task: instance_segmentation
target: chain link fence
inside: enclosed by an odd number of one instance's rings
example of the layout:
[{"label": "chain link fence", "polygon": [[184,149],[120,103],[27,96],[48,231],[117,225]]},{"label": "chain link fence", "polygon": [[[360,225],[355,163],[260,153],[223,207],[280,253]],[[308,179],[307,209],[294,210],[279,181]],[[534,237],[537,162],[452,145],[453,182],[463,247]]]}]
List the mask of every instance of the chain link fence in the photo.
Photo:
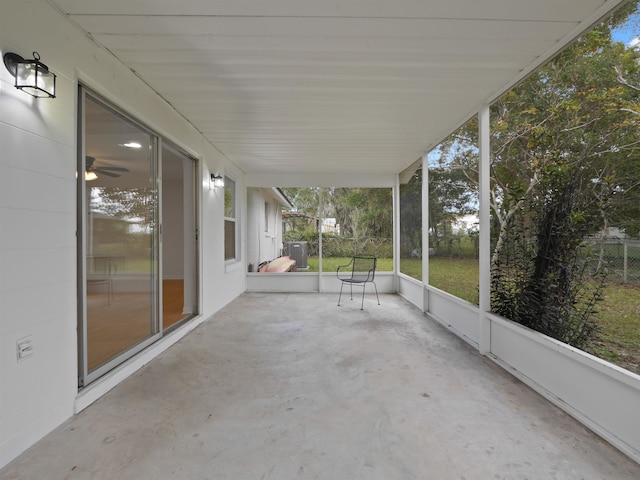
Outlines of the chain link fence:
[{"label": "chain link fence", "polygon": [[[393,258],[393,244],[392,239],[384,238],[362,238],[358,239],[331,234],[323,234],[322,243],[323,255],[326,257],[350,257],[354,255],[372,255],[382,258]],[[319,240],[317,234],[298,235],[287,233],[284,237],[284,242],[306,241],[308,244],[308,255],[316,258],[319,254]]]},{"label": "chain link fence", "polygon": [[640,240],[614,237],[607,237],[596,239],[590,239],[586,243],[590,248],[592,269],[595,271],[602,269],[607,272],[607,280],[611,282],[630,284],[640,284]]},{"label": "chain link fence", "polygon": [[[589,248],[590,253],[589,258],[590,270],[594,272],[606,271],[609,282],[640,285],[640,239],[627,239],[614,237],[588,239],[585,243]],[[323,235],[323,254],[327,257],[347,257],[357,254],[365,254],[393,258],[393,247],[391,239],[383,239],[373,238],[359,239],[330,235]],[[477,256],[477,239],[469,238],[462,241],[444,242],[433,252],[437,255]],[[304,237],[308,244],[308,256],[313,257],[318,257],[318,235]],[[285,241],[299,241],[304,239],[286,235]]]}]

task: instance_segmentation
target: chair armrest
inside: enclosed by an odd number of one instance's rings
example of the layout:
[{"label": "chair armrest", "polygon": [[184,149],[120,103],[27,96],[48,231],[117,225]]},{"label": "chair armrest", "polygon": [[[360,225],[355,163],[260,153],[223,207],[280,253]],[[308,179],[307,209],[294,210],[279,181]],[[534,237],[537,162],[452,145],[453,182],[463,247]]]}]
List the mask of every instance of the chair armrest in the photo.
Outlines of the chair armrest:
[{"label": "chair armrest", "polygon": [[375,270],[376,269],[369,269],[367,274],[367,278],[366,281],[369,282],[374,278]]},{"label": "chair armrest", "polygon": [[[346,276],[344,276],[344,271],[343,273],[343,277],[340,276],[340,273],[341,269],[345,269],[351,266],[353,262],[353,258],[348,264],[338,266],[336,272],[338,278],[346,278]],[[347,272],[350,274],[351,274],[351,272]]]}]

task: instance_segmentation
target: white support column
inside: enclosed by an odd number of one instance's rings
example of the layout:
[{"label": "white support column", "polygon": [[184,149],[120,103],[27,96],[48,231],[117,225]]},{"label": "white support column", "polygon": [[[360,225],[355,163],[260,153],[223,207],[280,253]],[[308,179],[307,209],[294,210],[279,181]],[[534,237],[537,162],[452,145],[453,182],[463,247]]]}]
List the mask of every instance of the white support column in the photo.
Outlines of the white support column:
[{"label": "white support column", "polygon": [[319,263],[318,274],[318,290],[320,294],[324,291],[323,286],[323,236],[322,231],[324,219],[324,201],[323,188],[321,187],[318,194],[319,198],[318,215],[319,221],[318,230],[318,259]]},{"label": "white support column", "polygon": [[479,313],[480,330],[479,353],[484,354],[491,352],[491,322],[486,313],[490,311],[490,200],[490,116],[489,105],[482,107],[479,113],[479,210]]},{"label": "white support column", "polygon": [[396,174],[395,185],[392,191],[393,213],[393,245],[394,267],[394,290],[397,294],[399,290],[400,255],[400,176]]},{"label": "white support column", "polygon": [[422,158],[422,201],[421,205],[422,213],[422,273],[423,295],[423,312],[429,312],[429,294],[427,288],[425,288],[428,283],[429,275],[429,233],[429,224],[428,219],[429,205],[428,198],[429,194],[428,185],[428,153],[425,153]]}]

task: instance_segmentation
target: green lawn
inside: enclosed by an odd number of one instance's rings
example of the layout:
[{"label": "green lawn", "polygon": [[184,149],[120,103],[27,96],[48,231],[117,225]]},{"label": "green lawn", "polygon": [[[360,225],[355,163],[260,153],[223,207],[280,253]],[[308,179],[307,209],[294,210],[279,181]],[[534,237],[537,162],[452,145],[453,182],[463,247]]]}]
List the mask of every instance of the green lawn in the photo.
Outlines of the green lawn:
[{"label": "green lawn", "polygon": [[[352,257],[323,257],[323,272],[336,272],[338,266],[348,264]],[[377,265],[377,271],[384,271],[393,272],[393,258],[378,258]],[[319,262],[318,257],[308,257],[308,263],[309,269],[301,271],[315,272],[319,272]]]},{"label": "green lawn", "polygon": [[474,258],[429,257],[429,283],[435,287],[447,292],[474,304],[478,304],[479,298],[478,286],[479,278],[479,267],[478,260]]},{"label": "green lawn", "polygon": [[[597,305],[597,318],[601,329],[588,351],[598,357],[611,362],[635,373],[640,374],[640,285],[609,284],[606,288],[603,301]],[[473,303],[478,303],[478,264],[476,259],[436,257],[431,257],[429,265],[430,283],[434,286]],[[419,264],[420,260],[403,260],[403,262],[414,262]],[[415,264],[411,268],[416,269]]]},{"label": "green lawn", "polygon": [[593,345],[590,349],[590,353],[623,367],[635,373],[640,374],[640,285],[630,285],[612,284],[605,289],[604,301],[598,304],[598,317],[602,330],[597,336]]},{"label": "green lawn", "polygon": [[[477,304],[479,300],[478,286],[479,272],[478,260],[474,258],[462,257],[464,258],[446,257],[429,257],[429,276],[431,285],[465,300],[471,303]],[[421,259],[407,259],[403,258],[401,261],[401,272],[418,280],[422,280],[421,263]]]}]

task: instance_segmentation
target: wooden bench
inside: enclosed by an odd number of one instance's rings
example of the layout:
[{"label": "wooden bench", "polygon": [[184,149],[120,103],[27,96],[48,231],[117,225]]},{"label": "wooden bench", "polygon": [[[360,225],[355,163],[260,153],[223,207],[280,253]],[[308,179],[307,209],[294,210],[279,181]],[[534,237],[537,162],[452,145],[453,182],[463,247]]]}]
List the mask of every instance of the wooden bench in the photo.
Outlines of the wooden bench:
[{"label": "wooden bench", "polygon": [[288,256],[283,256],[268,262],[266,262],[259,267],[259,272],[278,273],[295,271],[296,261],[292,259]]}]

